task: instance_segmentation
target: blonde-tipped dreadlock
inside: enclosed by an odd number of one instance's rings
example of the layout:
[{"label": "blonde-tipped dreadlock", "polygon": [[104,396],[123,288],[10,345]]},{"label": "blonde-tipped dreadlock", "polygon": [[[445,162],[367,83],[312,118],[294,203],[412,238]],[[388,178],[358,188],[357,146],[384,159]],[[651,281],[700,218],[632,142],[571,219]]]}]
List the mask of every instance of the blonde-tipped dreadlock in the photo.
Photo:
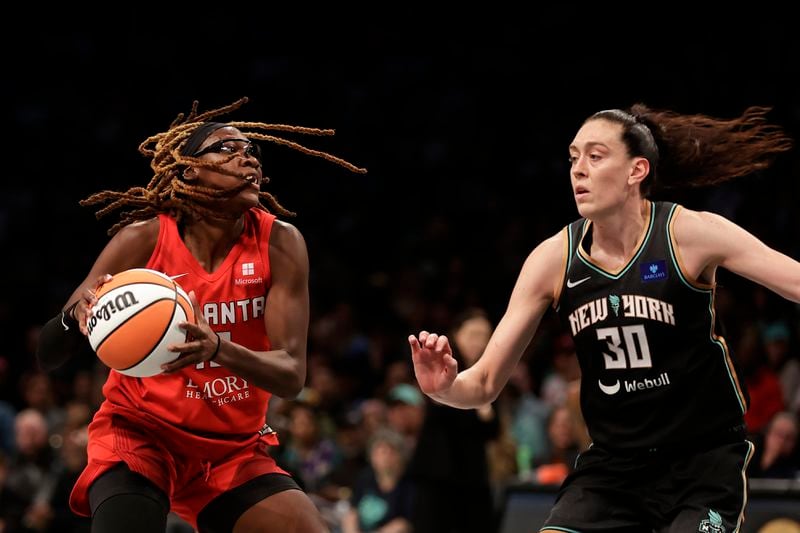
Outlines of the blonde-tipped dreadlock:
[{"label": "blonde-tipped dreadlock", "polygon": [[[182,155],[181,150],[193,132],[211,119],[234,111],[249,101],[247,97],[243,97],[232,104],[198,114],[198,101],[194,101],[189,115],[179,114],[167,131],[151,136],[140,144],[139,152],[152,159],[150,165],[155,173],[146,187],[133,187],[124,192],[106,190],[93,194],[79,203],[83,206],[106,204],[95,213],[98,219],[118,209],[128,208],[120,213],[120,221],[108,230],[109,235],[113,235],[123,227],[133,222],[149,219],[160,213],[172,213],[179,221],[185,216],[195,217],[229,218],[224,212],[216,208],[248,185],[245,181],[238,187],[228,190],[216,189],[187,183],[181,179],[181,171],[187,166],[198,166],[222,172],[227,172],[220,166],[237,155],[217,164],[187,155]],[[314,150],[289,140],[252,130],[278,131],[323,136],[335,135],[335,130],[256,122],[229,122],[224,125],[239,128],[248,139],[273,142],[334,163],[356,173],[366,173],[366,170],[325,152]],[[272,210],[281,215],[295,215],[286,209],[270,193],[261,191],[259,197],[269,205],[269,209],[261,203],[258,208],[267,211]]]}]

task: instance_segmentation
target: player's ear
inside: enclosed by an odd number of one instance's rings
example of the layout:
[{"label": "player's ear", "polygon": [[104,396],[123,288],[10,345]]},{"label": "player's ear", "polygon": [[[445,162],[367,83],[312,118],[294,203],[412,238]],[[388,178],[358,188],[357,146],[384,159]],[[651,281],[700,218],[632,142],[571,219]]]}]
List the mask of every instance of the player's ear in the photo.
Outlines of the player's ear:
[{"label": "player's ear", "polygon": [[196,179],[197,179],[197,171],[195,167],[187,166],[183,171],[182,175],[184,180],[187,181],[192,181]]},{"label": "player's ear", "polygon": [[633,159],[633,165],[630,170],[629,178],[628,180],[629,184],[634,185],[642,182],[650,173],[650,161],[643,157],[638,157]]}]

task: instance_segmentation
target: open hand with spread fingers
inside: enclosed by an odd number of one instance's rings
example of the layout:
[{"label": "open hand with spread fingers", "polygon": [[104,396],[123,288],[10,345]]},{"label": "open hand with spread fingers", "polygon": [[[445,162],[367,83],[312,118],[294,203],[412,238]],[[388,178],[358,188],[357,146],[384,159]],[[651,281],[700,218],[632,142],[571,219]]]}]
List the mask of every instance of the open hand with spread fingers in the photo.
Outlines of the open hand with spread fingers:
[{"label": "open hand with spread fingers", "polygon": [[454,358],[448,338],[443,335],[421,331],[418,337],[410,335],[408,339],[411,348],[413,365],[417,381],[422,391],[427,394],[436,394],[449,388],[453,383],[458,372],[457,362]]}]

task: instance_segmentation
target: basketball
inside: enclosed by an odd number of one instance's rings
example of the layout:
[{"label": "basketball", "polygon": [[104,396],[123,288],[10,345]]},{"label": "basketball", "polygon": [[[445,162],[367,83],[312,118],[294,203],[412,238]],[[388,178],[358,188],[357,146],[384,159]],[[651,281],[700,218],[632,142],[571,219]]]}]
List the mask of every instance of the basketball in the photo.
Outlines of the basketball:
[{"label": "basketball", "polygon": [[110,281],[99,288],[96,295],[98,299],[87,325],[89,342],[100,360],[113,370],[132,377],[149,377],[162,373],[161,365],[176,359],[181,354],[168,351],[167,346],[184,342],[186,338],[186,332],[177,326],[183,321],[194,322],[194,312],[187,293],[174,281],[161,272],[144,268],[136,268],[117,273]]}]

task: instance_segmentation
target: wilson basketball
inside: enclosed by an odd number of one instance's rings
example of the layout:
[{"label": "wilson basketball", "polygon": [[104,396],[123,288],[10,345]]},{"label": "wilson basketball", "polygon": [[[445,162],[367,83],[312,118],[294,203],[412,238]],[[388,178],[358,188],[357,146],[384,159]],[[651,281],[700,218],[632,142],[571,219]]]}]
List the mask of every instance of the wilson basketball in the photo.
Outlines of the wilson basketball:
[{"label": "wilson basketball", "polygon": [[177,326],[183,321],[194,322],[194,313],[188,295],[177,283],[161,272],[142,267],[121,272],[113,276],[112,280],[101,286],[96,295],[98,299],[87,325],[90,344],[100,359],[109,367],[125,375],[136,377],[150,377],[161,373],[161,365],[177,358],[181,354],[167,350],[168,345],[183,343],[186,338],[186,332]]}]

